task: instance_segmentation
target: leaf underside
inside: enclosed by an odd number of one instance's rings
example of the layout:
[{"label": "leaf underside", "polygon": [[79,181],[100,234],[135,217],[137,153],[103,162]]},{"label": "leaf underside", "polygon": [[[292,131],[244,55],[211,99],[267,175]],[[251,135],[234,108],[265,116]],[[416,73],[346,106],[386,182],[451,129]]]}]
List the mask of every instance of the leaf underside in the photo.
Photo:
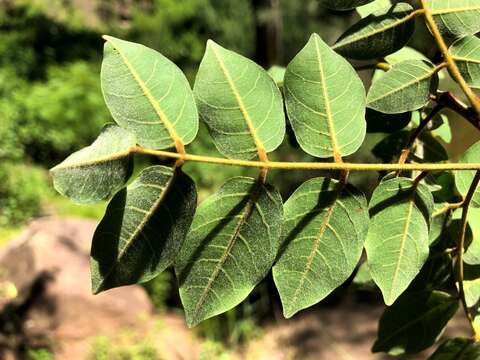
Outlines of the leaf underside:
[{"label": "leaf underside", "polygon": [[383,182],[375,189],[370,202],[370,220],[368,233],[365,245],[370,271],[375,282],[381,289],[385,303],[390,306],[404,291],[419,272],[429,255],[429,237],[428,232],[433,206],[433,199],[428,187],[419,183],[415,189],[412,179],[405,178],[394,178]]},{"label": "leaf underside", "polygon": [[266,71],[252,61],[209,40],[195,81],[194,90],[201,118],[206,124],[217,148],[222,154],[230,158],[243,159],[251,159],[255,157],[260,149],[270,152],[276,149],[283,140],[285,132],[285,118],[283,108],[282,96],[276,84]]},{"label": "leaf underside", "polygon": [[108,36],[103,36],[106,40],[101,72],[101,83],[105,101],[113,117],[118,124],[135,134],[139,144],[148,148],[165,149],[174,146],[176,141],[180,141],[184,144],[190,143],[196,136],[198,129],[198,115],[193,94],[186,78],[182,71],[172,62],[156,51],[142,45],[118,39]]},{"label": "leaf underside", "polygon": [[475,36],[467,36],[461,39],[460,39],[453,43],[449,50],[450,53],[454,59],[462,75],[469,86],[476,88],[480,88],[480,39]]},{"label": "leaf underside", "polygon": [[281,229],[283,221],[283,213],[281,197],[277,190],[267,185],[262,185],[252,178],[236,177],[227,181],[218,192],[208,198],[199,206],[189,233],[176,261],[175,269],[179,283],[181,300],[184,308],[188,326],[194,326],[206,319],[224,312],[239,304],[266,275],[273,264],[278,248]]},{"label": "leaf underside", "polygon": [[442,35],[454,38],[459,38],[468,35],[472,35],[480,31],[480,23],[479,19],[480,13],[480,3],[476,0],[427,0],[427,4]]},{"label": "leaf underside", "polygon": [[148,281],[157,275],[172,263],[180,248],[193,218],[196,206],[196,192],[194,182],[180,170],[175,171],[168,167],[162,166],[153,166],[145,169],[140,174],[129,186],[117,193],[108,206],[106,213],[97,228],[93,238],[91,254],[91,266],[92,286],[94,294],[115,287]]},{"label": "leaf underside", "polygon": [[[467,170],[465,171],[459,171],[455,172],[455,182],[457,189],[462,196],[465,197],[467,193],[475,175],[475,170]],[[480,163],[480,141],[474,144],[464,152],[458,162],[465,163]],[[475,192],[471,202],[471,206],[476,207],[480,207],[480,189],[477,188]]]},{"label": "leaf underside", "polygon": [[53,183],[56,190],[61,194],[68,197],[78,203],[91,203],[107,199],[126,183],[132,172],[133,159],[130,150],[136,143],[135,137],[127,131],[113,124],[106,124],[99,136],[91,145],[72,154],[61,163],[50,170],[53,177]]},{"label": "leaf underside", "polygon": [[368,208],[365,196],[350,185],[343,185],[332,179],[322,178],[316,178],[306,182],[299,187],[284,205],[285,219],[282,234],[282,243],[278,259],[273,269],[273,277],[281,298],[285,317],[289,318],[300,310],[319,302],[340,285],[351,275],[359,261],[362,251],[367,231],[368,221]]},{"label": "leaf underside", "polygon": [[362,82],[350,64],[344,59],[329,48],[317,34],[313,34],[307,44],[291,62],[287,67],[284,82],[285,100],[288,115],[297,140],[304,151],[311,155],[323,158],[345,156],[354,153],[362,144],[366,133],[365,110],[365,93]]}]

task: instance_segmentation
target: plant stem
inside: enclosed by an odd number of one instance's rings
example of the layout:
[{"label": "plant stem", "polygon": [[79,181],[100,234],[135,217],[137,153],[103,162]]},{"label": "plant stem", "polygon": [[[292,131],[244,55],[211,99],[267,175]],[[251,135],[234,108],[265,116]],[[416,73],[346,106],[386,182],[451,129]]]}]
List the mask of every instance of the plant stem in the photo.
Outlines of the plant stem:
[{"label": "plant stem", "polygon": [[269,161],[267,162],[231,159],[189,154],[182,155],[175,152],[148,149],[137,146],[131,149],[131,153],[141,154],[176,159],[181,159],[188,161],[234,166],[260,168],[290,170],[332,170],[365,171],[396,171],[400,170],[405,171],[433,171],[456,170],[480,170],[480,163],[418,163],[402,164],[380,163],[347,163],[303,162],[283,162]]},{"label": "plant stem", "polygon": [[473,108],[469,107],[462,102],[458,99],[449,91],[445,92],[440,92],[440,90],[437,94],[432,96],[432,100],[439,104],[443,104],[446,108],[450,109],[458,114],[464,118],[480,131],[480,115],[476,114]]},{"label": "plant stem", "polygon": [[474,195],[480,180],[480,170],[477,171],[462,205],[462,213],[460,234],[457,245],[458,252],[457,255],[457,270],[458,292],[466,316],[472,329],[473,334],[476,340],[480,340],[480,334],[476,330],[473,317],[469,311],[466,302],[464,290],[464,268],[463,261],[464,249],[467,226],[468,218],[467,220],[469,207]]},{"label": "plant stem", "polygon": [[455,61],[448,51],[448,48],[442,36],[430,10],[428,7],[427,0],[421,0],[421,5],[424,12],[423,12],[425,19],[440,50],[443,56],[448,68],[450,73],[453,78],[458,84],[472,105],[472,106],[477,114],[480,115],[480,100],[468,85],[465,80],[461,74],[457,65]]},{"label": "plant stem", "polygon": [[439,103],[435,106],[427,116],[421,121],[419,125],[411,134],[407,143],[401,153],[398,163],[403,164],[405,163],[410,153],[412,148],[415,141],[424,129],[434,117],[436,115],[444,108],[444,105]]}]

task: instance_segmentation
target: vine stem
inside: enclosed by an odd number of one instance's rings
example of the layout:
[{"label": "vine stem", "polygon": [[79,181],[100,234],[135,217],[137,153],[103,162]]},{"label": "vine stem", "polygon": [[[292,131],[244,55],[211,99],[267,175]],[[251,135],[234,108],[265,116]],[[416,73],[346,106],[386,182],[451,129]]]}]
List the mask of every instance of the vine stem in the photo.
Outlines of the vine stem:
[{"label": "vine stem", "polygon": [[344,162],[340,163],[312,162],[288,162],[266,161],[268,162],[231,159],[189,154],[182,155],[175,152],[147,149],[139,146],[135,146],[129,150],[133,153],[176,159],[182,159],[186,162],[189,161],[214,164],[218,164],[230,166],[290,170],[333,170],[356,171],[432,171],[457,170],[480,170],[480,163],[411,163],[407,164],[389,163],[348,163]]},{"label": "vine stem", "polygon": [[421,0],[421,4],[423,12],[425,19],[440,50],[443,56],[451,75],[458,84],[472,105],[472,106],[477,114],[480,115],[480,100],[468,85],[465,80],[461,74],[457,65],[454,59],[450,54],[447,46],[433,17],[432,13],[427,4],[427,0]]},{"label": "vine stem", "polygon": [[463,280],[464,282],[464,266],[463,261],[465,240],[467,228],[468,212],[470,205],[480,180],[480,170],[477,170],[466,196],[462,204],[462,213],[460,234],[457,245],[458,252],[457,253],[457,270],[458,292],[466,316],[471,328],[476,341],[480,341],[480,334],[474,323],[474,320],[471,313],[469,312],[465,297]]}]

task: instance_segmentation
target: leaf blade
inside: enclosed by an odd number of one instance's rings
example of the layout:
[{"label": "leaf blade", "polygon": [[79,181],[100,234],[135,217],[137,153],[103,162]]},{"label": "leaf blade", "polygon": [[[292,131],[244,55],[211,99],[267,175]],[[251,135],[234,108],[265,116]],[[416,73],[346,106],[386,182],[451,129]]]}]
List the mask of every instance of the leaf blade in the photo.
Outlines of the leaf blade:
[{"label": "leaf blade", "polygon": [[480,31],[480,24],[477,17],[480,15],[480,4],[475,0],[457,0],[453,2],[449,0],[427,0],[428,7],[440,31],[443,35],[455,38],[459,38],[466,35],[472,35]]},{"label": "leaf blade", "polygon": [[104,54],[101,72],[101,83],[105,101],[113,117],[117,123],[135,134],[139,143],[143,146],[151,148],[162,149],[174,146],[178,143],[186,145],[194,139],[198,131],[198,114],[192,91],[185,76],[176,65],[159,53],[142,45],[126,41],[109,36],[104,36],[105,41]]},{"label": "leaf blade", "polygon": [[163,166],[151,166],[142,171],[139,176],[127,187],[115,195],[108,207],[105,215],[99,224],[93,237],[91,255],[92,288],[95,294],[111,288],[150,280],[172,263],[185,237],[193,217],[196,205],[196,193],[193,181],[186,175],[179,170],[174,171],[170,168]]},{"label": "leaf blade", "polygon": [[456,41],[450,46],[449,51],[458,66],[460,72],[469,86],[476,88],[480,88],[480,39],[475,36],[467,36]]},{"label": "leaf blade", "polygon": [[[61,163],[50,170],[53,177],[53,183],[56,190],[61,194],[79,203],[91,203],[108,198],[127,181],[131,174],[133,165],[132,160],[131,149],[136,143],[135,137],[130,133],[113,124],[106,124],[99,136],[91,145],[72,154]],[[83,184],[76,181],[83,178]]]}]

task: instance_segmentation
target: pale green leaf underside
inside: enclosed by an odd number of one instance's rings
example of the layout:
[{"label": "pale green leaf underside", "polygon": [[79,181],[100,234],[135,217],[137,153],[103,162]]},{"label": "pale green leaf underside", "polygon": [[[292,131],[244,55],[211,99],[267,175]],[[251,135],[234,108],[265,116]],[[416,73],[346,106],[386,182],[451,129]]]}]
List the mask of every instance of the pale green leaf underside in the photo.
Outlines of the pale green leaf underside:
[{"label": "pale green leaf underside", "polygon": [[[468,307],[473,307],[480,299],[480,266],[474,266],[464,265],[464,279],[463,284],[466,303]],[[458,287],[458,281],[457,284]]]},{"label": "pale green leaf underside", "polygon": [[449,50],[450,53],[453,57],[462,75],[469,86],[476,88],[480,88],[480,39],[475,36],[468,36],[454,42]]},{"label": "pale green leaf underside", "polygon": [[285,120],[282,97],[281,93],[273,80],[266,71],[252,61],[209,40],[207,44],[207,48],[195,80],[194,90],[201,119],[206,123],[216,146],[221,153],[230,158],[245,159],[253,159],[257,154],[258,150],[262,148],[267,152],[275,150],[283,140],[285,132]]},{"label": "pale green leaf underside", "polygon": [[385,113],[391,114],[417,110],[428,103],[431,91],[434,91],[438,83],[435,66],[428,61],[420,60],[405,60],[392,65],[390,69],[373,83],[369,90],[367,98],[367,107]]},{"label": "pale green leaf underside", "polygon": [[480,31],[480,23],[479,19],[480,13],[480,2],[477,0],[427,0],[428,6],[440,31],[444,35],[458,38],[467,35],[472,35]]},{"label": "pale green leaf underside", "polygon": [[[455,181],[457,189],[462,196],[465,197],[472,182],[475,175],[475,170],[469,170],[467,171],[459,171],[455,172]],[[480,163],[480,142],[477,142],[467,149],[465,153],[460,158],[459,162],[464,163]],[[471,205],[475,207],[480,207],[480,190],[477,188],[474,195],[472,200]]]},{"label": "pale green leaf underside", "polygon": [[339,286],[351,275],[359,261],[362,251],[368,227],[368,206],[365,196],[350,185],[342,186],[336,180],[323,178],[315,178],[304,183],[297,189],[284,205],[285,219],[282,234],[282,243],[279,257],[273,269],[273,277],[281,298],[285,317],[289,318],[300,310],[317,303]]},{"label": "pale green leaf underside", "polygon": [[[468,221],[467,234],[467,238],[466,243],[471,237],[471,241],[468,245],[465,251],[463,260],[466,264],[473,265],[480,265],[480,208],[476,207],[471,207],[469,210],[467,219]],[[456,218],[460,219],[461,217],[460,211],[455,214]]]},{"label": "pale green leaf underside", "polygon": [[282,202],[279,192],[272,187],[260,184],[253,178],[237,177],[227,181],[218,192],[208,198],[199,206],[189,233],[176,261],[175,267],[180,289],[180,295],[185,312],[188,325],[194,326],[206,319],[229,310],[245,299],[252,290],[266,275],[273,264],[277,253],[283,218]]},{"label": "pale green leaf underside", "polygon": [[157,149],[164,149],[174,146],[177,139],[184,144],[190,143],[196,136],[198,129],[198,115],[193,94],[185,76],[177,66],[158,52],[142,45],[114,38],[109,36],[105,36],[104,58],[102,64],[101,77],[102,89],[106,103],[113,117],[117,123],[135,134],[139,144],[146,147]]},{"label": "pale green leaf underside", "polygon": [[321,4],[326,7],[333,10],[350,10],[355,8],[372,2],[374,0],[321,0]]},{"label": "pale green leaf underside", "polygon": [[472,339],[462,338],[456,338],[445,341],[427,360],[474,360],[480,358],[480,343],[475,343]]},{"label": "pale green leaf underside", "polygon": [[362,6],[356,8],[357,13],[359,14],[361,18],[363,18],[371,14],[376,11],[392,6],[391,0],[376,0],[374,1],[369,3]]},{"label": "pale green leaf underside", "polygon": [[369,204],[371,218],[365,248],[367,253],[369,269],[375,282],[381,289],[385,303],[390,306],[404,291],[419,272],[428,257],[429,251],[429,224],[434,205],[432,196],[428,188],[424,184],[419,184],[415,192],[413,186],[413,180],[405,178],[396,178],[382,182],[375,190]]},{"label": "pale green leaf underside", "polygon": [[458,308],[458,302],[456,298],[446,293],[438,291],[423,291],[405,294],[401,297],[391,307],[387,308],[380,319],[378,331],[378,337],[372,349],[373,352],[386,352],[392,355],[412,354],[417,353],[433,345],[444,329],[449,320],[453,317]]},{"label": "pale green leaf underside", "polygon": [[410,15],[413,9],[408,3],[398,3],[391,7],[383,8],[364,18],[347,30],[337,41],[333,48],[339,53],[345,56],[356,59],[372,59],[379,58],[392,53],[402,48],[408,42],[414,31],[414,19]]},{"label": "pale green leaf underside", "polygon": [[108,198],[126,183],[131,174],[133,164],[130,150],[136,143],[135,137],[127,131],[113,124],[106,124],[99,136],[91,145],[72,154],[61,163],[50,170],[52,175],[55,189],[61,194],[70,198],[74,201],[80,203],[91,203]]},{"label": "pale green leaf underside", "polygon": [[96,229],[93,239],[91,254],[91,266],[92,286],[94,294],[114,287],[148,281],[157,275],[172,263],[180,248],[192,221],[196,206],[196,192],[194,183],[190,178],[179,170],[175,172],[169,167],[161,166],[153,166],[145,169],[140,174],[129,186],[117,193],[108,206],[106,213]]},{"label": "pale green leaf underside", "polygon": [[285,76],[284,85],[287,112],[297,140],[303,150],[311,155],[324,158],[349,155],[355,152],[361,145],[364,139],[366,131],[365,112],[365,93],[362,82],[350,64],[339,55],[329,48],[317,34],[313,34],[307,44],[291,62],[288,66]]}]

